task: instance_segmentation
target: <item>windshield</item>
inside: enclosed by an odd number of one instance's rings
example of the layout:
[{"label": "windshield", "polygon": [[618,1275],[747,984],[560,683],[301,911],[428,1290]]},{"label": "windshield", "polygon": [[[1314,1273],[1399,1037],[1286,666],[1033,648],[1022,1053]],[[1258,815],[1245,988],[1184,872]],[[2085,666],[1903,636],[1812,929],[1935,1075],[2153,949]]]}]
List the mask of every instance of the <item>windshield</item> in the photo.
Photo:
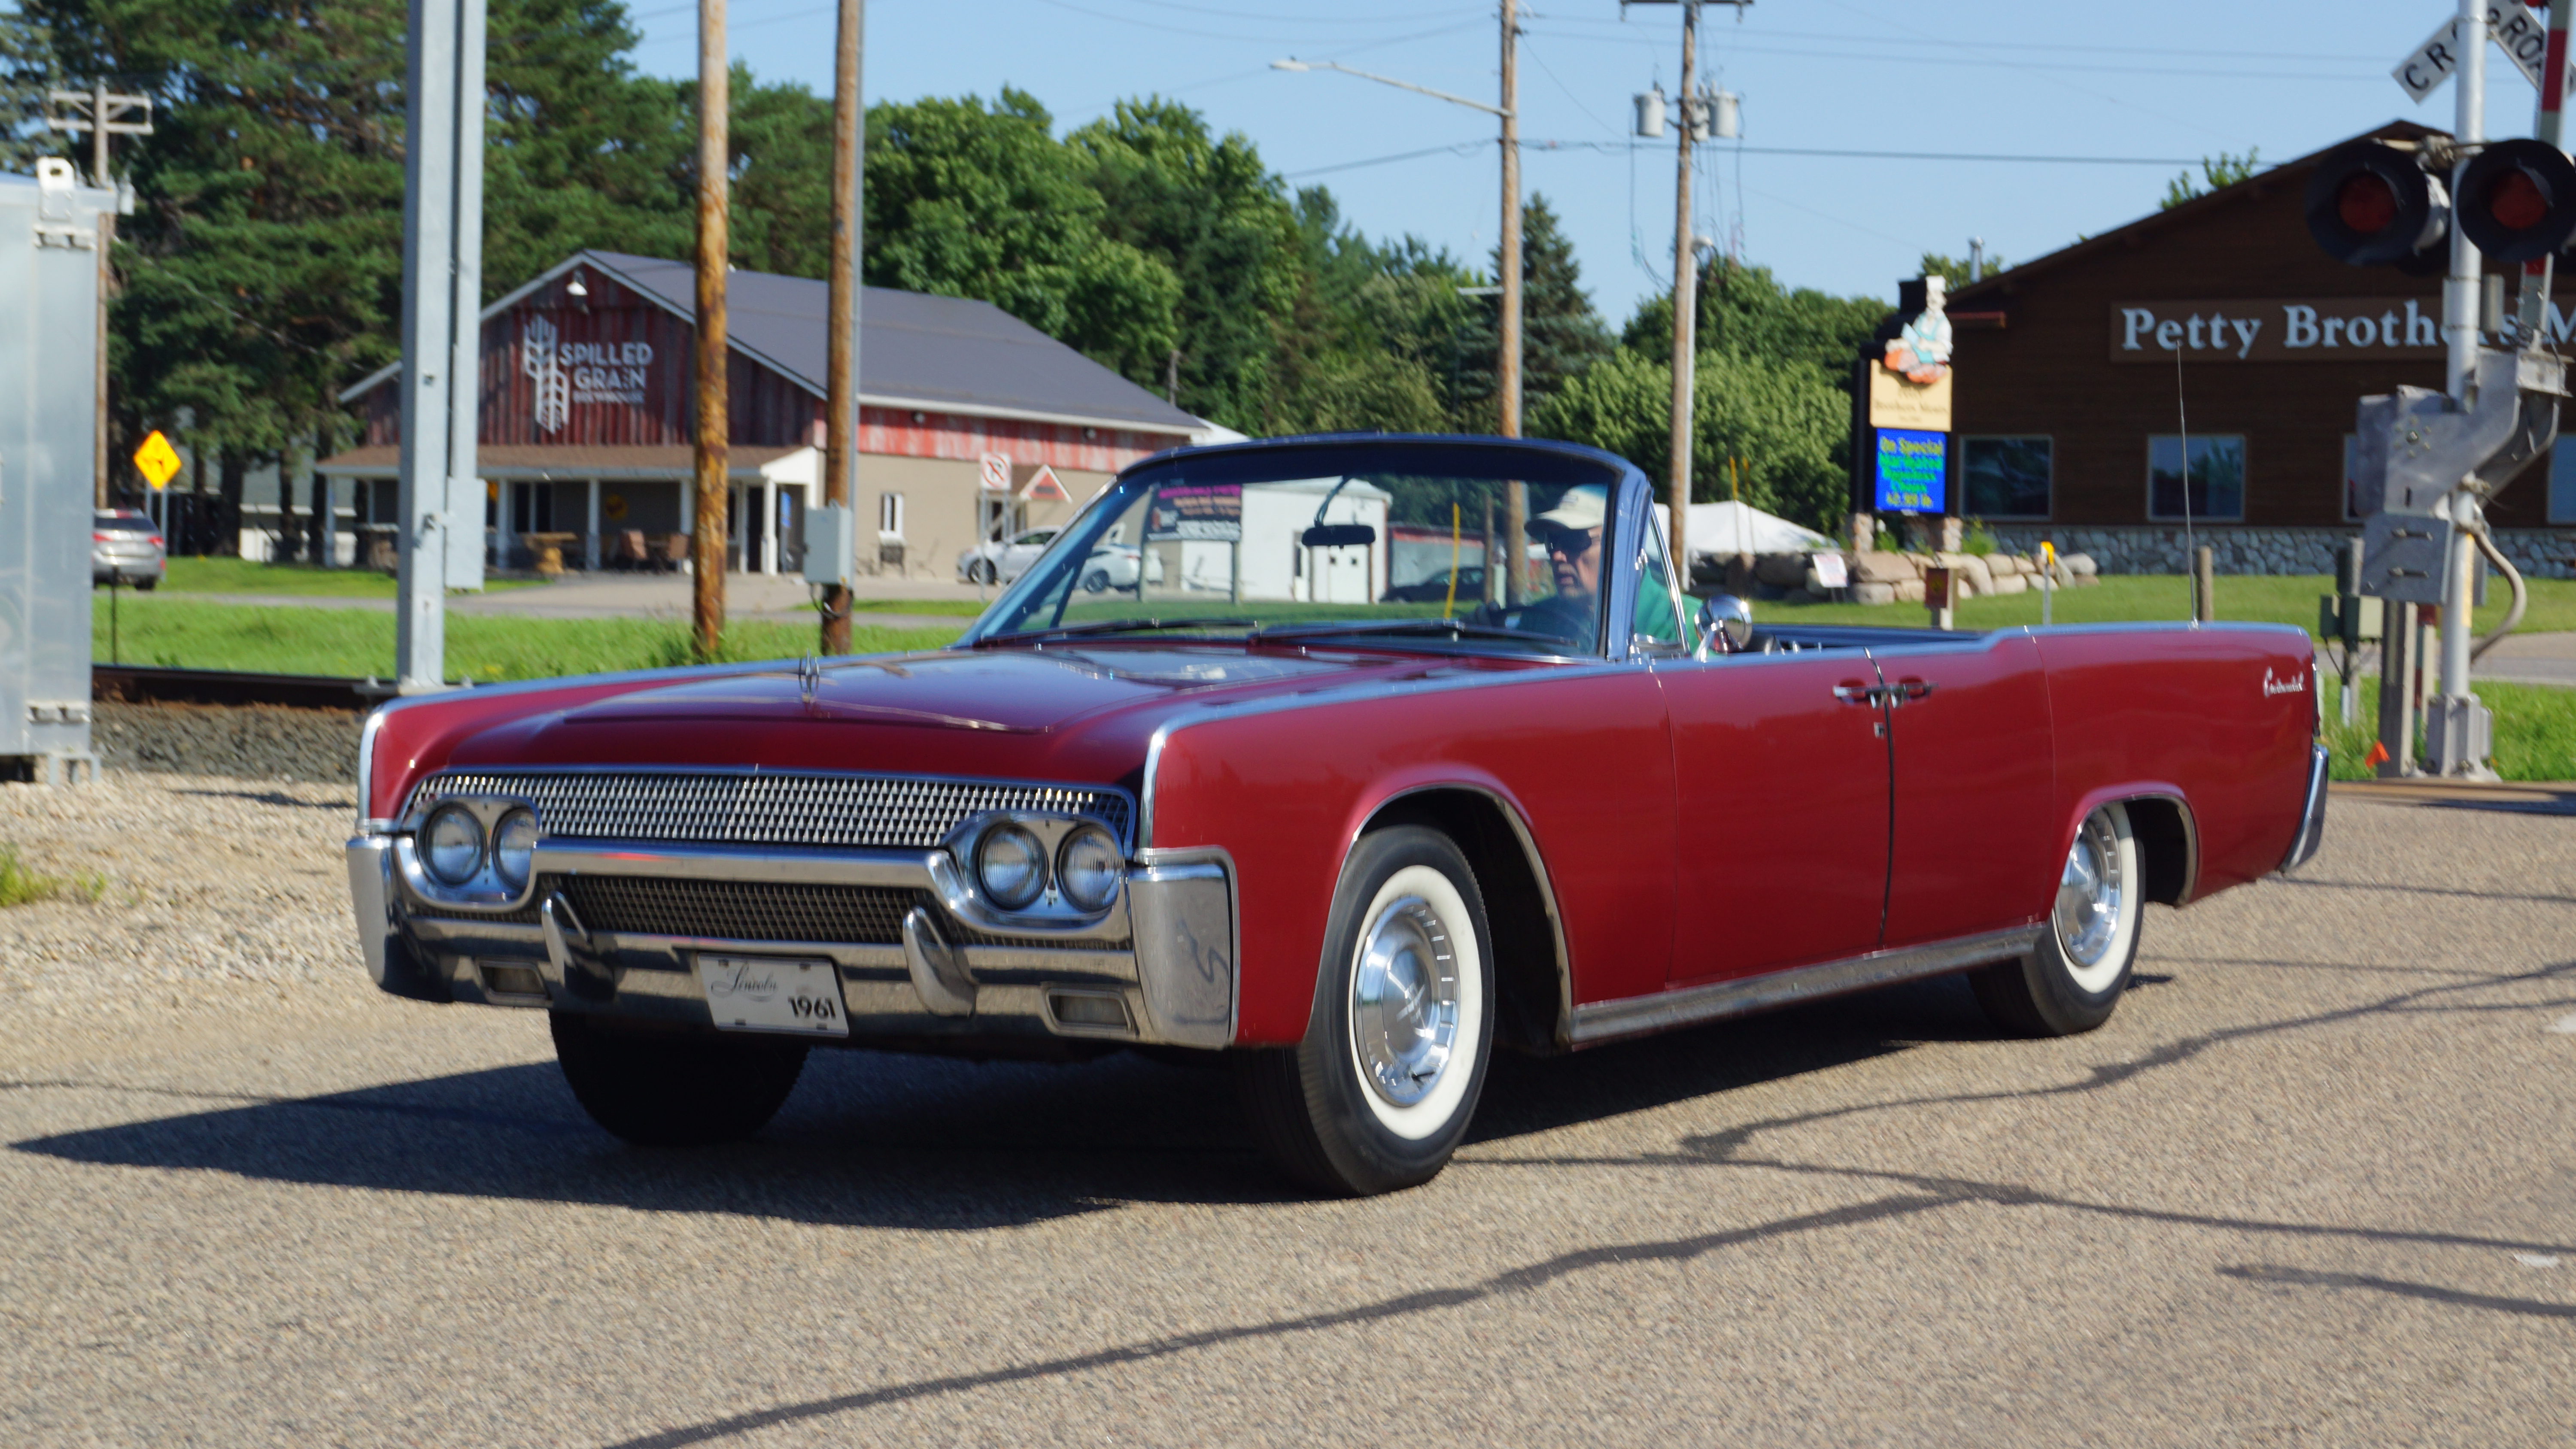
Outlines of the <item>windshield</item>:
[{"label": "windshield", "polygon": [[1184,454],[1130,475],[1094,501],[968,637],[983,644],[1048,630],[1305,636],[1391,634],[1518,652],[1591,653],[1599,648],[1619,474],[1609,465],[1553,452],[1486,447],[1315,445]]}]

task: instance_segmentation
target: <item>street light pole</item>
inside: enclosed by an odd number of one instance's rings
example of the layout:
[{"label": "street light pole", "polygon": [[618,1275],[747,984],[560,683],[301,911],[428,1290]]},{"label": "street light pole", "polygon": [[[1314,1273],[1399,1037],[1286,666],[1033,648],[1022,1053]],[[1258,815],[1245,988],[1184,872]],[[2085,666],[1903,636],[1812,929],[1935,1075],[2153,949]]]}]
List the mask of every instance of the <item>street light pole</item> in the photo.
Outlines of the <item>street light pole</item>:
[{"label": "street light pole", "polygon": [[[826,443],[824,459],[824,503],[853,508],[860,407],[858,400],[860,281],[863,222],[861,206],[864,112],[862,96],[863,0],[839,0],[834,109],[833,189],[828,284]],[[850,653],[850,592],[845,582],[825,587],[822,604],[820,652],[827,656]]]},{"label": "street light pole", "polygon": [[1693,92],[1699,0],[1683,0],[1683,35],[1680,68],[1681,109],[1677,148],[1675,269],[1673,299],[1672,384],[1668,502],[1671,512],[1670,544],[1674,568],[1686,592],[1692,582],[1687,533],[1687,513],[1691,490],[1692,409],[1695,380],[1696,259],[1692,230],[1692,151],[1699,106]]},{"label": "street light pole", "polygon": [[726,0],[699,0],[699,103],[695,301],[693,597],[695,651],[700,659],[711,659],[718,650],[725,621],[726,511],[729,483],[729,431],[727,315],[729,116],[729,81],[726,35]]},{"label": "street light pole", "polygon": [[1499,274],[1500,283],[1497,373],[1499,432],[1504,437],[1520,437],[1522,430],[1522,290],[1523,284],[1522,217],[1516,107],[1516,0],[1501,0],[1500,81],[1501,216]]}]

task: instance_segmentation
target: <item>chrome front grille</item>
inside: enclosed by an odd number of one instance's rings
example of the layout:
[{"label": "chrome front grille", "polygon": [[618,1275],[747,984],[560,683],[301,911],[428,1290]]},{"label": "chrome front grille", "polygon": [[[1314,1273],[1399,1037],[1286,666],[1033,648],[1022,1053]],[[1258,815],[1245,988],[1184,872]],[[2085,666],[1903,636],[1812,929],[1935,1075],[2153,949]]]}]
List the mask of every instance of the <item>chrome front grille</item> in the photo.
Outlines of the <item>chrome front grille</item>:
[{"label": "chrome front grille", "polygon": [[550,878],[545,885],[560,888],[584,927],[592,931],[752,941],[899,944],[903,915],[923,898],[917,892],[895,887],[859,887],[595,875]]},{"label": "chrome front grille", "polygon": [[430,776],[415,789],[409,809],[415,814],[434,797],[451,794],[488,794],[521,797],[534,805],[545,834],[553,838],[846,848],[924,848],[935,846],[964,819],[989,811],[1067,813],[1101,820],[1124,842],[1131,812],[1125,794],[1112,789],[940,778],[756,771],[544,770],[457,770]]},{"label": "chrome front grille", "polygon": [[[903,916],[916,905],[930,911],[943,937],[962,945],[1062,948],[1061,938],[1014,936],[974,930],[942,910],[931,893],[898,887],[864,887],[631,876],[574,874],[539,878],[537,899],[560,890],[584,929],[600,932],[736,941],[899,945]],[[1127,949],[1124,937],[1113,941],[1085,941],[1086,948]]]}]

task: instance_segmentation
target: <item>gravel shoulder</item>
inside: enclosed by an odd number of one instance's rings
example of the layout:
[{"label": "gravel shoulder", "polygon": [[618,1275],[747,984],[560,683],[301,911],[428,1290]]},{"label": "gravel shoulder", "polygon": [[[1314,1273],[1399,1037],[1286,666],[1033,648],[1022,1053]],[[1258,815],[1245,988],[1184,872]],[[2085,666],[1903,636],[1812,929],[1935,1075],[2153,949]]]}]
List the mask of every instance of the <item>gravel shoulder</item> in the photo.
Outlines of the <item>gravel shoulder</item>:
[{"label": "gravel shoulder", "polygon": [[0,920],[0,1067],[17,1071],[103,1054],[124,1054],[177,1033],[232,1034],[251,1021],[388,1018],[385,1000],[369,986],[355,940],[339,851],[356,818],[351,787],[201,775],[112,773],[96,785],[63,790],[0,784],[0,841],[16,846],[29,869],[54,877],[104,876],[98,900],[55,899],[9,908]]},{"label": "gravel shoulder", "polygon": [[1459,1162],[1422,1190],[1351,1203],[1296,1198],[1246,1150],[1217,1075],[1123,1055],[1072,1068],[819,1052],[782,1117],[754,1143],[703,1153],[629,1150],[587,1124],[550,1063],[542,1016],[375,998],[352,946],[337,851],[353,814],[346,787],[127,775],[90,791],[0,787],[0,832],[46,870],[105,870],[130,893],[0,914],[0,1443],[564,1445],[1682,1443],[2565,1445],[2576,1399],[2576,819],[2334,800],[2324,854],[2299,874],[2149,917],[2138,985],[2101,1032],[2055,1043],[1997,1040],[1956,982],[1931,983],[1560,1058],[1501,1060]]}]

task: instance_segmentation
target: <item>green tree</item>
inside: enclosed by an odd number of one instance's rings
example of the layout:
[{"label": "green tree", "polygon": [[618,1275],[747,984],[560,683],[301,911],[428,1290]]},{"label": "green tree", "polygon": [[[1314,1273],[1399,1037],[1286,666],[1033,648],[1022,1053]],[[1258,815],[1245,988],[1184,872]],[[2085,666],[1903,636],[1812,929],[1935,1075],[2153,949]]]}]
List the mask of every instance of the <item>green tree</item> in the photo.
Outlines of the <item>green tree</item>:
[{"label": "green tree", "polygon": [[[1745,265],[1717,255],[1703,265],[1698,278],[1696,344],[1699,349],[1748,359],[1810,363],[1839,376],[1847,372],[1860,344],[1866,342],[1889,310],[1888,304],[1873,297],[1839,297],[1810,288],[1785,289],[1767,267]],[[1649,358],[1670,359],[1672,306],[1668,295],[1644,300],[1623,330],[1621,347]]]},{"label": "green tree", "polygon": [[1090,183],[1091,161],[1050,136],[1051,118],[1033,97],[1007,87],[992,107],[975,97],[873,106],[869,119],[864,276],[874,285],[986,300],[1135,379],[1157,379],[1170,349],[1178,344],[1182,285],[1166,262],[1103,232],[1107,203]]},{"label": "green tree", "polygon": [[1458,338],[1474,307],[1457,289],[1465,275],[1452,259],[1410,236],[1391,247],[1379,247],[1341,221],[1338,206],[1327,189],[1316,187],[1300,191],[1294,206],[1305,262],[1298,300],[1275,327],[1274,381],[1264,414],[1265,430],[1276,433],[1350,431],[1441,432],[1452,427],[1447,385],[1454,382]]},{"label": "green tree", "polygon": [[[483,276],[486,301],[504,294],[576,251],[592,247],[647,255],[688,257],[694,249],[694,87],[637,75],[629,56],[638,37],[620,0],[492,0],[487,80]],[[734,125],[743,129],[746,104],[755,104],[747,72],[736,69]],[[735,260],[750,266],[736,238]]]},{"label": "green tree", "polygon": [[[1525,418],[1613,349],[1608,329],[1581,285],[1580,268],[1559,220],[1543,196],[1534,194],[1523,207],[1522,392]],[[1495,373],[1499,358],[1499,297],[1481,298],[1474,323],[1461,341],[1462,365],[1454,408],[1454,422],[1465,431],[1491,434],[1498,426]],[[1491,259],[1497,275],[1501,266],[1499,246]]]},{"label": "green tree", "polygon": [[27,175],[39,157],[66,155],[62,134],[49,132],[43,123],[48,92],[64,82],[54,56],[49,29],[40,15],[0,11],[0,171]]},{"label": "green tree", "polygon": [[[1768,360],[1712,351],[1699,354],[1694,367],[1692,493],[1695,502],[1728,498],[1731,484],[1740,486],[1743,502],[1829,533],[1848,491],[1840,455],[1847,443],[1849,404],[1833,377],[1809,362]],[[1652,478],[1663,478],[1669,468],[1672,373],[1668,364],[1625,349],[1573,379],[1532,417],[1532,434],[1593,445],[1627,458]]]},{"label": "green tree", "polygon": [[1281,182],[1267,171],[1250,141],[1237,132],[1213,137],[1201,116],[1174,101],[1153,97],[1119,102],[1111,116],[1073,132],[1066,143],[1090,162],[1089,182],[1106,206],[1099,225],[1108,237],[1159,263],[1178,283],[1176,330],[1167,352],[1149,367],[1121,366],[1134,381],[1173,391],[1178,405],[1221,424],[1247,431],[1261,430],[1272,386],[1277,322],[1293,309],[1302,287],[1303,259],[1299,228]]},{"label": "green tree", "polygon": [[[753,270],[817,279],[828,276],[831,214],[832,102],[795,82],[763,83],[738,61],[732,68],[729,146],[733,162],[729,184],[729,250],[735,265]],[[683,107],[694,117],[695,85],[683,84]]]},{"label": "green tree", "polygon": [[2250,148],[2241,158],[2222,151],[2215,157],[2204,157],[2201,162],[2202,184],[2195,181],[2189,170],[2178,174],[2168,183],[2166,195],[2158,204],[2160,210],[2168,210],[2215,190],[2250,179],[2258,168],[2259,148]]}]

